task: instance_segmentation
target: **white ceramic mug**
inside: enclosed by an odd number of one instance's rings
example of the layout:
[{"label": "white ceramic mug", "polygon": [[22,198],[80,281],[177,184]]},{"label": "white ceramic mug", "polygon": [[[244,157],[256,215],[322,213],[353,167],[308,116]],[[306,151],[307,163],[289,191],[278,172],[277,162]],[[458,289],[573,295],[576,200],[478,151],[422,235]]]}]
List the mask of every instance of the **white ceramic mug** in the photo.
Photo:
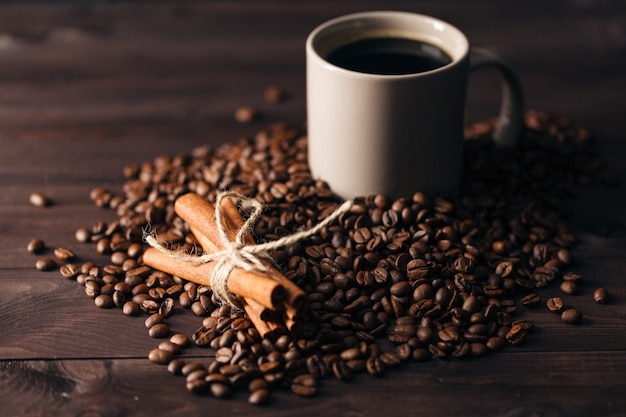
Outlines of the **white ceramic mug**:
[{"label": "white ceramic mug", "polygon": [[[513,71],[500,59],[488,51],[470,48],[465,35],[452,25],[435,18],[414,13],[391,11],[372,11],[342,16],[322,24],[311,33],[306,42],[307,74],[307,111],[309,166],[315,178],[326,181],[339,196],[346,198],[382,193],[394,198],[412,196],[417,190],[433,194],[451,193],[460,182],[463,166],[463,138],[467,80],[471,70],[485,66],[496,66],[502,76],[502,104],[494,140],[502,146],[511,146],[517,142],[523,123],[523,103],[520,83]],[[449,55],[450,62],[438,68],[422,72],[394,75],[360,72],[328,62],[329,55],[339,47],[369,37],[393,37],[417,40],[435,46]]]}]

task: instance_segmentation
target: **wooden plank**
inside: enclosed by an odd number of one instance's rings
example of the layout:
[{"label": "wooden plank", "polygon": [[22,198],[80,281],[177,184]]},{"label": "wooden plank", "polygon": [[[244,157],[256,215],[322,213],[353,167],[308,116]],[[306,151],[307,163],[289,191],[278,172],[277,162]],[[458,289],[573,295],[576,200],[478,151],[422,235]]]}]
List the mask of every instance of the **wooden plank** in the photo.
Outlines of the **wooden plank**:
[{"label": "wooden plank", "polygon": [[[473,361],[459,361],[415,364],[407,371],[391,371],[381,378],[360,375],[348,383],[324,379],[318,397],[301,399],[285,390],[275,390],[272,404],[262,408],[246,405],[246,392],[237,392],[228,399],[216,399],[207,394],[200,396],[186,393],[183,378],[169,375],[164,367],[152,364],[143,359],[106,360],[0,361],[0,398],[6,410],[14,416],[40,415],[44,409],[47,415],[58,413],[76,415],[96,410],[113,415],[123,414],[172,416],[184,414],[191,416],[206,415],[207,408],[217,415],[250,416],[317,416],[326,414],[339,415],[412,415],[481,417],[485,415],[503,417],[539,415],[579,417],[594,416],[619,416],[626,407],[622,370],[626,367],[626,354],[597,352],[566,355],[558,353],[501,355],[505,358],[483,358]],[[484,369],[490,369],[489,377],[485,375]]]}]

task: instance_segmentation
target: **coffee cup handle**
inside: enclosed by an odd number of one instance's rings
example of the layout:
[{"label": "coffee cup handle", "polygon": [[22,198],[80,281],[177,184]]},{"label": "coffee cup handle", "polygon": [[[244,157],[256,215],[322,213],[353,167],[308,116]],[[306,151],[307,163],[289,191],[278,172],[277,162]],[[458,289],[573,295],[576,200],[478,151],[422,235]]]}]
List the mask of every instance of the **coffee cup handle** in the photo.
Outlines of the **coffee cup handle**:
[{"label": "coffee cup handle", "polygon": [[505,147],[512,147],[518,143],[522,131],[524,120],[524,105],[523,92],[520,80],[512,68],[501,58],[496,54],[489,50],[482,48],[472,48],[470,51],[470,71],[486,67],[494,67],[499,71],[501,80],[502,92],[500,111],[497,124],[493,136],[494,141],[498,146]]}]

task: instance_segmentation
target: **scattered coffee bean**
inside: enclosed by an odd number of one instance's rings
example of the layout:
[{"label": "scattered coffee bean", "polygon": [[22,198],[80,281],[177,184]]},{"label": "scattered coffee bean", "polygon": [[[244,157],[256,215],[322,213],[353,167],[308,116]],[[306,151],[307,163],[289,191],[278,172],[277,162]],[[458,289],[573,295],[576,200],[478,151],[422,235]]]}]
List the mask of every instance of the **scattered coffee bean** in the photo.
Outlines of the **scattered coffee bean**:
[{"label": "scattered coffee bean", "polygon": [[294,378],[291,385],[291,391],[298,396],[309,397],[316,395],[317,391],[317,382],[313,375],[309,374],[301,374]]},{"label": "scattered coffee bean", "polygon": [[575,295],[578,291],[578,286],[575,281],[563,281],[560,286],[560,290],[564,293],[570,295]]},{"label": "scattered coffee bean", "polygon": [[30,194],[29,199],[30,203],[34,206],[39,207],[46,207],[52,204],[51,200],[43,194],[38,192],[34,192]]},{"label": "scattered coffee bean", "polygon": [[55,260],[51,258],[47,257],[43,258],[41,258],[36,261],[35,265],[36,269],[40,270],[41,271],[49,271],[53,270],[57,268],[57,264]]},{"label": "scattered coffee bean", "polygon": [[106,294],[100,294],[94,299],[94,303],[97,307],[106,309],[113,308],[114,304],[113,300],[111,296]]},{"label": "scattered coffee bean", "polygon": [[[182,369],[185,365],[185,361],[183,359],[177,358],[176,359],[172,359],[167,365],[168,365],[168,372],[169,372],[174,375],[182,375]],[[167,355],[164,353],[159,353],[159,355]],[[175,353],[170,351],[171,354]]]},{"label": "scattered coffee bean", "polygon": [[570,308],[563,311],[561,315],[561,319],[564,323],[571,324],[579,324],[582,320],[583,316],[581,312],[575,309]]},{"label": "scattered coffee bean", "polygon": [[162,338],[169,337],[170,335],[170,329],[168,325],[163,323],[159,323],[152,326],[148,329],[148,333],[150,337],[157,338]]},{"label": "scattered coffee bean", "polygon": [[170,351],[159,349],[153,349],[149,354],[148,358],[151,362],[156,363],[162,365],[167,365],[174,358],[174,354]]},{"label": "scattered coffee bean", "polygon": [[35,254],[39,254],[43,252],[46,248],[46,246],[43,240],[41,239],[32,239],[27,245],[27,250],[32,253]]},{"label": "scattered coffee bean", "polygon": [[91,231],[87,228],[80,228],[75,231],[75,237],[76,241],[83,243],[89,242],[92,236],[92,235]]},{"label": "scattered coffee bean", "polygon": [[541,299],[539,295],[534,293],[533,293],[525,295],[521,299],[521,304],[525,306],[534,306],[540,303]]},{"label": "scattered coffee bean", "polygon": [[285,95],[283,90],[276,86],[268,86],[264,91],[264,97],[267,102],[272,103],[274,104],[279,103],[284,99],[284,95]]},{"label": "scattered coffee bean", "polygon": [[594,292],[593,294],[593,298],[596,303],[603,304],[607,304],[609,301],[610,295],[608,291],[604,288],[597,288]]},{"label": "scattered coffee bean", "polygon": [[54,254],[56,258],[60,261],[64,262],[68,262],[74,260],[76,256],[74,252],[68,249],[59,247],[54,249]]},{"label": "scattered coffee bean", "polygon": [[123,313],[126,315],[131,316],[135,316],[139,314],[141,310],[138,304],[132,301],[128,301],[123,304]]},{"label": "scattered coffee bean", "polygon": [[149,329],[155,325],[157,324],[161,324],[165,322],[165,317],[162,315],[158,313],[154,313],[147,318],[144,323],[146,328]]},{"label": "scattered coffee bean", "polygon": [[76,278],[76,277],[79,273],[79,267],[75,264],[64,264],[66,265],[62,265],[59,269],[60,273],[63,277],[67,279],[71,279]]},{"label": "scattered coffee bean", "polygon": [[243,123],[249,123],[257,119],[259,115],[258,111],[252,107],[248,106],[243,106],[236,109],[235,114],[235,118],[238,122]]},{"label": "scattered coffee bean", "polygon": [[270,393],[268,389],[266,389],[260,388],[262,389],[257,389],[251,392],[248,398],[248,402],[253,405],[261,405],[265,404],[269,401],[270,397]]},{"label": "scattered coffee bean", "polygon": [[224,383],[214,383],[210,384],[210,391],[213,396],[217,398],[224,398],[230,395],[231,390],[229,386],[230,385],[228,385]]},{"label": "scattered coffee bean", "polygon": [[184,334],[180,333],[176,333],[171,336],[170,339],[171,342],[176,344],[183,348],[189,347],[191,343],[189,337]]},{"label": "scattered coffee bean", "polygon": [[550,297],[546,302],[546,307],[547,307],[549,311],[557,313],[561,312],[564,306],[564,304],[561,298],[557,297]]}]

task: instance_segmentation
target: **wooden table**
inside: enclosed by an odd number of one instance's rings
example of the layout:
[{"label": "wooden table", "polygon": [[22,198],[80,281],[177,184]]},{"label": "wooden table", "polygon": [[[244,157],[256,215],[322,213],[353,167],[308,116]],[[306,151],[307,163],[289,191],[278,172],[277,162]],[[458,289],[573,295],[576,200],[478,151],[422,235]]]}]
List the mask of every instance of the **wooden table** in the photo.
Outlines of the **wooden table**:
[{"label": "wooden table", "polygon": [[[181,2],[135,3],[78,2],[74,4],[3,3],[0,7],[0,389],[2,416],[88,415],[117,416],[282,415],[390,416],[395,415],[453,416],[626,416],[626,389],[626,173],[626,7],[622,1],[546,1],[536,2],[451,0],[415,2]],[[95,185],[120,190],[124,165],[148,161],[160,154],[178,155],[206,143],[215,145],[251,135],[270,121],[286,121],[302,127],[305,120],[304,40],[313,27],[329,18],[349,12],[382,8],[409,10],[442,17],[464,30],[473,44],[490,47],[509,59],[524,83],[528,107],[566,117],[591,129],[600,153],[622,185],[612,188],[592,186],[570,204],[573,213],[568,223],[581,241],[574,251],[575,269],[585,280],[582,294],[570,302],[586,314],[582,325],[568,326],[541,310],[529,314],[538,327],[525,345],[475,359],[432,361],[409,366],[380,378],[362,376],[348,384],[326,379],[316,399],[301,399],[287,392],[277,392],[271,405],[261,408],[248,405],[244,394],[225,401],[188,394],[183,382],[147,360],[147,354],[157,343],[147,335],[142,318],[128,318],[118,310],[97,309],[78,284],[62,279],[57,272],[39,272],[33,267],[36,257],[26,251],[27,241],[41,237],[50,247],[69,246],[84,258],[93,258],[93,249],[75,242],[73,231],[115,215],[94,206],[87,195]],[[468,120],[475,121],[493,116],[500,94],[492,76],[476,74],[469,88]],[[232,114],[239,105],[255,106],[265,117],[251,124],[236,123]],[[263,89],[273,83],[288,92],[288,100],[276,106],[263,101]],[[31,192],[41,192],[55,200],[53,206],[42,209],[28,203]],[[602,285],[614,295],[609,305],[596,305],[590,293]],[[194,317],[182,314],[172,319],[179,330],[191,332],[198,326]]]}]

